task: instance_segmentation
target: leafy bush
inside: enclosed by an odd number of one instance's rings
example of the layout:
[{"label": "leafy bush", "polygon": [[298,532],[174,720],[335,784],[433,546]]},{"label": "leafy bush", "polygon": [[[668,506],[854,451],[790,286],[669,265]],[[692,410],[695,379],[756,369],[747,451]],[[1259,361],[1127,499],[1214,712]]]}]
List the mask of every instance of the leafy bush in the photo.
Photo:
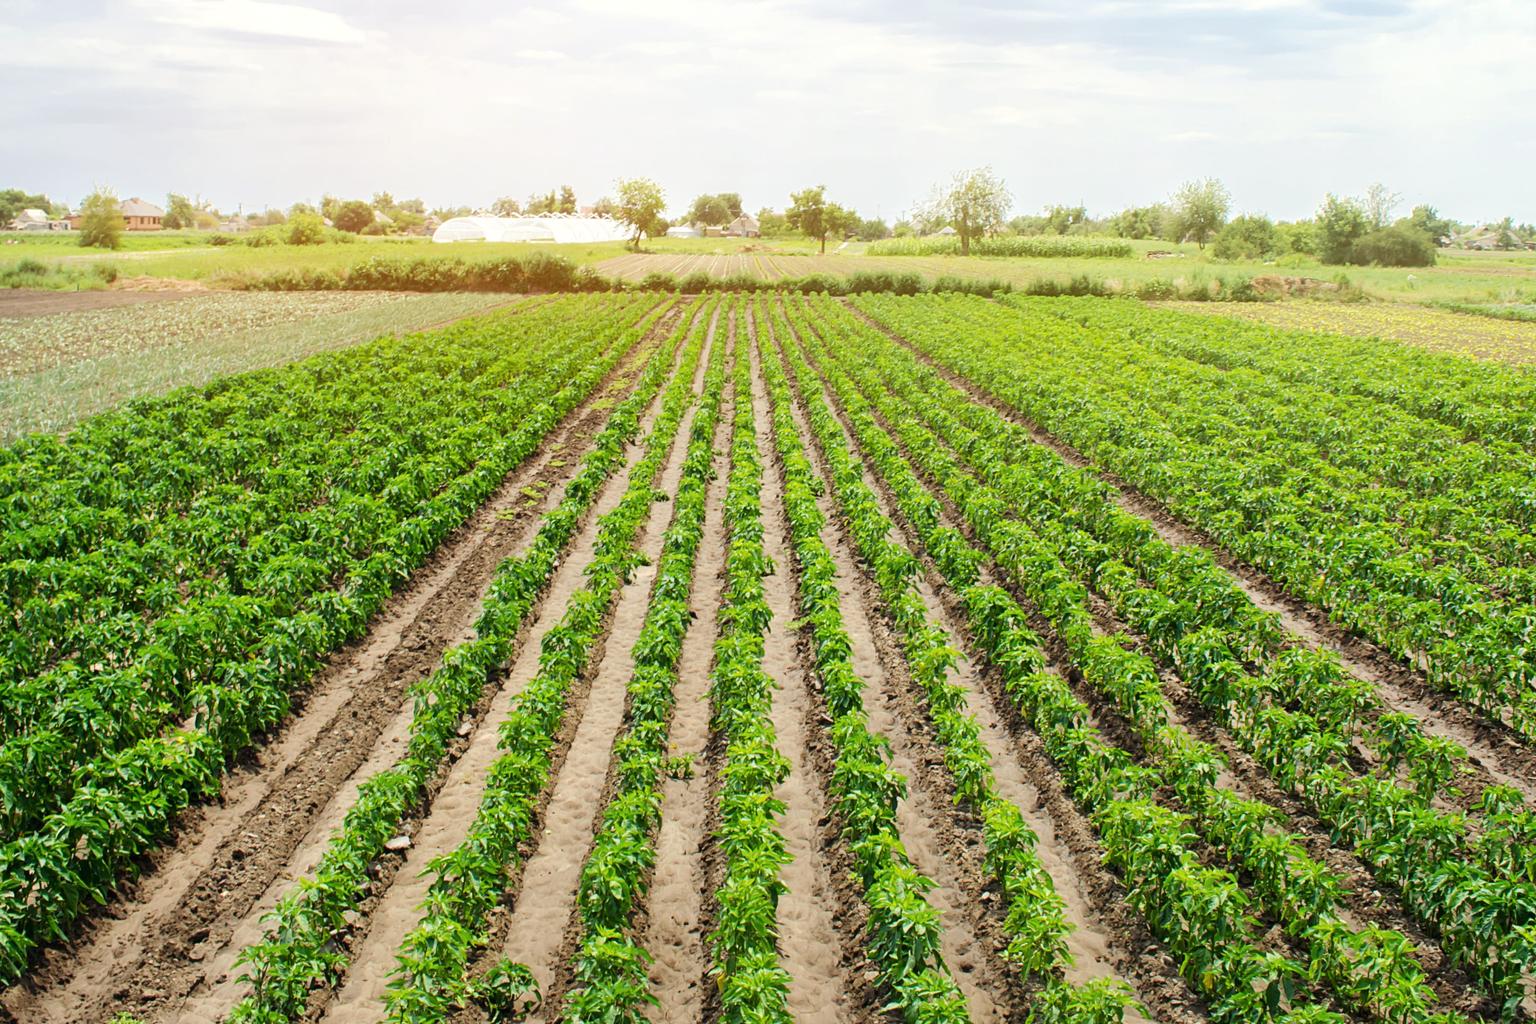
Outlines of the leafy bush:
[{"label": "leafy bush", "polygon": [[208,244],[212,246],[219,247],[227,246],[236,243],[238,239],[234,236],[226,233],[217,232],[209,236],[208,240]]},{"label": "leafy bush", "polygon": [[1393,226],[1373,231],[1356,241],[1351,248],[1348,262],[1359,265],[1375,265],[1385,267],[1422,267],[1435,265],[1436,251],[1433,243],[1427,236],[1413,229]]},{"label": "leafy bush", "polygon": [[319,244],[325,241],[326,227],[322,218],[317,213],[300,211],[293,216],[285,225],[286,241],[292,245],[304,245]]},{"label": "leafy bush", "polygon": [[[972,239],[970,255],[983,256],[1045,258],[1126,258],[1132,255],[1132,248],[1124,242],[1060,236],[1003,236]],[[872,243],[867,250],[869,255],[894,256],[958,255],[961,250],[958,238],[947,236],[917,238],[894,238]]]},{"label": "leafy bush", "polygon": [[1218,233],[1213,246],[1213,254],[1221,260],[1266,259],[1272,256],[1279,250],[1280,242],[1275,226],[1268,218],[1260,215],[1244,215],[1233,219]]}]

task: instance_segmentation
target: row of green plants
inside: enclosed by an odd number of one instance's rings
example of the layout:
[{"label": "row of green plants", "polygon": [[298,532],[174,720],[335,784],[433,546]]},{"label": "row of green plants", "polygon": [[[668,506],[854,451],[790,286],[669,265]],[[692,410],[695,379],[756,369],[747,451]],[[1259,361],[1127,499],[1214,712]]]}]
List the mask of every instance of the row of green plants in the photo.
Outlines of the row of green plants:
[{"label": "row of green plants", "polygon": [[[969,247],[971,256],[1026,258],[1130,258],[1133,254],[1131,246],[1123,241],[1047,235],[1043,236],[1002,235],[973,238]],[[870,244],[866,251],[870,256],[932,256],[959,255],[962,250],[958,236],[928,236],[884,239]]]},{"label": "row of green plants", "polygon": [[529,409],[518,429],[506,431],[459,476],[437,492],[396,531],[390,546],[381,546],[353,567],[343,588],[317,596],[312,605],[276,623],[236,659],[221,663],[211,679],[198,680],[195,718],[191,725],[144,737],[81,768],[70,794],[31,831],[0,845],[0,976],[12,981],[24,971],[31,953],[40,943],[65,938],[70,924],[92,907],[105,901],[121,877],[134,871],[140,858],[166,834],[176,814],[195,800],[216,795],[224,767],[258,735],[285,717],[290,689],[303,683],[333,649],[363,632],[370,617],[451,530],[459,526],[541,442],[563,414],[586,397],[640,334],[620,321],[585,366],[552,401]]},{"label": "row of green plants", "polygon": [[[1283,786],[1298,793],[1338,837],[1351,842],[1380,880],[1399,889],[1410,913],[1439,930],[1447,953],[1510,1011],[1523,995],[1522,975],[1530,970],[1532,895],[1530,859],[1509,851],[1509,842],[1534,831],[1516,793],[1504,787],[1488,787],[1479,805],[1486,815],[1481,836],[1473,832],[1463,816],[1434,809],[1428,801],[1448,781],[1456,760],[1398,716],[1380,721],[1374,737],[1383,753],[1383,769],[1360,778],[1348,761],[1367,689],[1348,683],[1330,660],[1295,648],[1271,659],[1256,678],[1243,670],[1244,631],[1228,631],[1198,610],[1197,596],[1161,580],[1177,597],[1138,584],[1134,572],[1116,558],[1113,544],[1076,525],[1086,519],[1081,512],[1056,502],[1049,470],[1036,473],[1018,453],[1033,447],[1017,433],[990,444],[956,424],[950,407],[993,418],[946,384],[918,390],[883,364],[898,407],[916,408],[981,475],[1000,482],[1001,498],[963,473],[954,477],[991,501],[973,500],[986,520],[975,528],[1000,531],[1008,548],[998,554],[1025,569],[1026,586],[1049,577],[1065,580],[1056,592],[1096,588],[1169,666],[1178,670],[1196,695]],[[1153,731],[1166,716],[1155,667],[1142,661],[1141,683],[1119,686],[1127,719],[1146,735],[1147,746],[1180,750],[1181,743],[1162,743]],[[935,436],[920,427],[908,448],[954,473],[954,464]],[[1126,657],[1101,647],[1100,668],[1129,665]],[[1057,481],[1081,473],[1051,456]],[[1376,935],[1369,944],[1381,948],[1402,947],[1391,935]],[[1068,612],[1051,612],[1053,596],[1036,597],[1053,622]],[[1401,761],[1410,760],[1409,786],[1394,777]],[[1135,521],[1102,511],[1099,522]],[[1062,632],[1084,635],[1082,624]],[[1032,519],[1033,529],[1011,516]]]},{"label": "row of green plants", "polygon": [[[1298,1001],[1302,979],[1295,966],[1260,953],[1247,898],[1229,873],[1202,865],[1184,818],[1156,805],[1157,779],[1098,733],[1088,708],[1077,699],[1061,677],[1045,671],[1046,660],[1037,637],[1025,627],[1024,613],[1003,589],[966,582],[982,560],[961,537],[942,541],[934,557],[940,570],[955,574],[951,584],[964,600],[972,636],[990,663],[1002,674],[1008,695],[1040,734],[1070,793],[1090,816],[1105,847],[1107,861],[1123,875],[1132,902],[1180,961],[1180,971],[1211,1004],[1215,1018],[1224,1021],[1266,1021],[1293,1012],[1305,1014],[1313,1008]],[[920,484],[903,491],[908,498],[921,494]]]},{"label": "row of green plants", "polygon": [[[948,367],[978,382],[1025,415],[1209,533],[1241,559],[1265,571],[1293,595],[1326,608],[1333,619],[1425,669],[1429,681],[1530,738],[1536,734],[1536,648],[1527,641],[1536,621],[1532,569],[1522,566],[1500,569],[1496,578],[1514,591],[1472,578],[1454,556],[1471,544],[1402,522],[1395,506],[1382,507],[1372,485],[1346,489],[1344,471],[1327,463],[1314,445],[1287,444],[1270,429],[1245,428],[1204,408],[1215,388],[1183,386],[1123,339],[1048,315],[953,299],[923,305],[871,296],[857,301]],[[1440,511],[1455,511],[1455,499],[1437,504]],[[1401,456],[1385,450],[1383,461]]]},{"label": "row of green plants", "polygon": [[[925,698],[924,711],[940,745],[958,800],[982,823],[986,869],[1006,897],[1004,931],[1010,941],[1002,955],[1026,977],[1037,981],[1058,980],[1063,967],[1071,962],[1066,943],[1065,905],[1034,849],[1038,840],[1019,808],[998,794],[989,752],[968,709],[968,691],[949,676],[960,654],[947,630],[931,618],[918,588],[921,564],[892,534],[893,524],[880,510],[877,498],[863,478],[863,468],[848,449],[842,430],[818,389],[819,372],[809,365],[793,340],[796,332],[775,308],[769,312],[777,348],[788,363],[795,390],[829,473],[832,493],[844,527],[877,586],[882,609],[902,641],[906,663]],[[955,550],[963,539],[955,535],[936,537],[941,548]],[[975,582],[975,562],[956,569]]]},{"label": "row of green plants", "polygon": [[663,782],[673,768],[667,758],[669,730],[675,704],[678,663],[691,619],[689,603],[694,583],[696,558],[703,536],[707,494],[714,467],[714,441],[724,386],[727,344],[718,331],[706,372],[703,397],[691,425],[689,442],[644,621],[632,651],[634,668],[627,685],[627,727],[614,745],[611,773],[615,784],[580,876],[577,899],[582,941],[573,959],[574,987],[563,1006],[562,1019],[573,1023],[644,1024],[646,1007],[655,1003],[645,971],[650,958],[632,927],[633,916],[647,895],[656,858],[655,835],[661,819]]},{"label": "row of green plants", "polygon": [[[833,759],[829,788],[842,837],[852,858],[854,879],[867,906],[867,950],[882,985],[891,996],[887,1008],[911,1024],[969,1021],[967,1003],[941,957],[941,918],[927,897],[934,883],[917,871],[902,845],[896,821],[897,804],[907,795],[907,780],[889,764],[889,740],[869,730],[862,696],[865,684],[851,664],[852,644],[843,624],[836,564],[820,535],[827,522],[816,501],[822,487],[803,445],[792,411],[792,396],[782,367],[773,358],[760,359],[769,395],[773,436],[783,483],[783,502],[794,556],[801,621],[828,716]],[[754,318],[762,321],[766,302],[754,303]]]},{"label": "row of green plants", "polygon": [[[1338,882],[1324,866],[1310,859],[1291,836],[1268,830],[1284,819],[1265,805],[1241,799],[1214,784],[1222,763],[1218,753],[1169,723],[1153,667],[1114,638],[1097,635],[1084,602],[1053,557],[995,516],[1000,501],[962,472],[934,435],[913,421],[908,398],[880,392],[867,368],[835,365],[863,358],[877,341],[823,318],[805,331],[862,444],[942,572],[968,606],[975,606],[975,565],[982,555],[940,524],[942,512],[886,430],[894,429],[925,469],[939,477],[1000,564],[1015,577],[1065,642],[1068,661],[1087,683],[1112,702],[1132,727],[1152,763],[1142,770],[1151,792],[1164,787],[1190,808],[1203,836],[1252,882],[1259,906],[1282,922],[1293,936],[1306,940],[1312,957],[1310,968],[1275,960],[1260,987],[1270,1002],[1263,1008],[1251,1004],[1249,970],[1263,959],[1220,967],[1239,971],[1230,991],[1221,994],[1217,1010],[1241,1017],[1261,1009],[1271,1014],[1302,996],[1305,984],[1327,981],[1346,1004],[1384,1020],[1419,1019],[1435,997],[1423,982],[1422,970],[1405,954],[1406,941],[1394,933],[1350,930],[1339,917]],[[1171,834],[1189,820],[1148,805],[1129,822]],[[1218,902],[1231,901],[1235,888],[1216,875],[1204,879],[1205,896]],[[1150,906],[1155,879],[1148,875],[1136,881]],[[882,428],[869,401],[873,397],[890,428]],[[990,546],[1002,536],[1008,545],[1000,551]],[[1186,832],[1185,842],[1196,842],[1197,833]],[[1215,988],[1209,973],[1198,980]],[[831,341],[815,341],[818,331]],[[990,506],[993,515],[976,514]]]},{"label": "row of green plants", "polygon": [[[640,417],[663,384],[684,331],[682,327],[649,354],[632,391],[615,407],[562,494],[560,502],[544,516],[528,549],[498,564],[471,639],[445,651],[438,669],[411,687],[412,716],[405,753],[394,764],[365,780],[314,870],[281,898],[268,918],[264,937],[243,950],[237,962],[249,991],[230,1015],[231,1024],[284,1022],[301,1016],[316,985],[333,986],[347,965],[343,951],[350,915],[370,890],[376,864],[413,809],[419,807],[432,781],[440,776],[453,739],[495,675],[511,661],[522,628],[607,481],[625,462],[625,448],[638,434]],[[684,310],[684,325],[694,312]],[[557,395],[555,410],[564,404]]]},{"label": "row of green plants", "polygon": [[1536,382],[1526,370],[1491,362],[1473,360],[1384,339],[1286,330],[1231,317],[1211,326],[1170,310],[1105,309],[1103,304],[1063,302],[1045,308],[1054,315],[1097,329],[1121,331],[1160,352],[1184,356],[1223,369],[1248,367],[1280,380],[1310,384],[1340,395],[1364,398],[1458,428],[1470,439],[1504,440],[1529,447],[1536,443]]},{"label": "row of green plants", "polygon": [[[1275,362],[1293,366],[1305,357],[1314,368],[1329,362],[1313,353],[1266,359],[1264,367],[1227,362],[1215,367],[1184,353],[1185,346],[1221,345],[1228,332],[1208,325],[1161,326],[1155,333],[1135,331],[1136,320],[1104,316],[1091,308],[1081,321],[1072,315],[1076,303],[1052,304],[1042,310],[1035,303],[1028,312],[1048,312],[1071,323],[1091,322],[1096,333],[1125,340],[1115,358],[1138,358],[1140,372],[1154,371],[1178,385],[1180,403],[1197,403],[1212,432],[1231,431],[1241,453],[1251,454],[1249,439],[1264,436],[1265,454],[1288,458],[1323,457],[1315,469],[1319,486],[1349,492],[1370,488],[1369,502],[1360,509],[1388,523],[1400,522],[1403,545],[1425,544],[1434,557],[1457,566],[1470,580],[1530,599],[1536,592],[1536,498],[1530,481],[1536,477],[1536,456],[1507,441],[1468,442],[1463,429],[1389,403],[1368,402],[1353,394],[1339,395],[1324,382],[1303,379],[1300,371],[1279,378],[1270,368]],[[1158,407],[1155,395],[1148,395],[1149,407]]]},{"label": "row of green plants", "polygon": [[778,900],[786,890],[779,873],[791,859],[779,822],[786,808],[774,791],[789,776],[790,763],[778,749],[771,711],[775,682],[764,669],[765,637],[772,615],[762,582],[775,568],[764,548],[761,497],[763,473],[758,448],[750,356],[743,345],[735,366],[731,460],[724,511],[728,531],[724,585],[719,610],[710,693],[712,727],[725,745],[718,772],[717,801],[719,820],[716,836],[723,857],[722,875],[713,895],[713,928],[708,938],[712,975],[717,986],[721,1019],[734,1024],[793,1021],[787,1005],[790,978],[778,959]]},{"label": "row of green plants", "polygon": [[499,757],[490,767],[477,813],[461,845],[426,865],[432,880],[417,923],[402,942],[386,997],[385,1019],[393,1024],[439,1021],[473,1002],[490,1009],[522,999],[531,979],[503,960],[479,976],[469,971],[475,956],[490,938],[491,911],[504,897],[509,875],[523,845],[533,839],[571,695],[605,630],[616,598],[642,559],[635,545],[657,502],[668,497],[656,487],[683,420],[695,400],[692,383],[714,312],[710,303],[690,325],[681,363],[666,390],[660,412],[629,475],[626,490],[616,506],[599,518],[592,561],[584,568],[585,584],[571,597],[559,622],[541,637],[537,673],[517,695],[499,729]]},{"label": "row of green plants", "polygon": [[[0,750],[1,838],[12,839],[34,829],[92,775],[92,764],[195,714],[211,714],[218,689],[238,681],[238,664],[275,635],[297,628],[323,632],[319,652],[327,651],[367,616],[347,611],[349,596],[375,578],[393,581],[430,551],[432,514],[449,513],[443,500],[483,492],[487,476],[527,449],[526,435],[512,445],[502,423],[537,417],[546,399],[596,360],[615,360],[638,335],[608,309],[570,310],[572,324],[549,317],[510,317],[514,331],[488,322],[480,334],[460,332],[423,361],[408,348],[386,381],[373,361],[354,361],[355,372],[287,393],[286,415],[310,421],[294,431],[257,405],[269,390],[253,384],[244,408],[231,408],[208,451],[241,450],[273,467],[239,483],[217,484],[219,471],[203,463],[208,480],[180,514],[166,506],[148,524],[122,526],[136,496],[124,483],[103,495],[110,504],[81,507],[73,493],[43,512],[35,494],[14,503],[66,521],[77,509],[123,534],[97,536],[58,554],[12,562],[9,583],[18,603],[0,635],[7,648]],[[357,464],[371,456],[359,443],[389,436],[388,448],[365,472]],[[151,418],[137,441],[146,445],[169,425]],[[458,352],[475,361],[460,369],[441,360]],[[353,430],[346,431],[333,406],[345,407]],[[314,665],[285,667],[292,680]]]}]

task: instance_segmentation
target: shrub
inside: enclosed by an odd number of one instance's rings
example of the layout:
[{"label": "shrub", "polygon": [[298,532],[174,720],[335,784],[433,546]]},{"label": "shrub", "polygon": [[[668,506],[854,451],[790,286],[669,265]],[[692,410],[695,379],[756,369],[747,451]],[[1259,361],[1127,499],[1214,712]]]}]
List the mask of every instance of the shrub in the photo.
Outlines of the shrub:
[{"label": "shrub", "polygon": [[293,216],[285,225],[286,241],[292,245],[307,245],[324,243],[326,235],[326,227],[323,220],[316,212],[301,211]]},{"label": "shrub", "polygon": [[[1002,236],[972,239],[970,255],[1024,258],[1126,258],[1132,255],[1132,248],[1124,242],[1076,237],[1046,236]],[[961,249],[958,238],[951,236],[901,237],[874,242],[866,249],[869,255],[900,256],[957,255]]]},{"label": "shrub", "polygon": [[1354,242],[1349,255],[1349,263],[1361,265],[1375,265],[1385,267],[1422,267],[1435,265],[1436,253],[1433,242],[1421,232],[1409,228],[1393,226],[1372,231]]},{"label": "shrub", "polygon": [[698,294],[708,291],[712,278],[708,273],[697,271],[684,276],[679,283],[679,290],[686,294]]},{"label": "shrub", "polygon": [[639,291],[657,291],[674,292],[679,290],[679,285],[675,275],[657,271],[649,272],[635,287]]},{"label": "shrub", "polygon": [[1224,260],[1256,260],[1268,259],[1279,250],[1279,237],[1273,223],[1266,217],[1259,215],[1244,215],[1233,219],[1218,233],[1213,246],[1213,253],[1216,258]]},{"label": "shrub", "polygon": [[208,244],[217,247],[227,246],[235,243],[237,240],[234,236],[224,233],[214,233],[208,237]]},{"label": "shrub", "polygon": [[353,200],[342,204],[337,210],[333,218],[334,226],[343,231],[357,233],[374,223],[374,211],[367,203],[360,200]]},{"label": "shrub", "polygon": [[1179,291],[1172,281],[1165,279],[1152,279],[1141,283],[1136,287],[1135,294],[1137,298],[1150,301],[1174,299]]},{"label": "shrub", "polygon": [[99,188],[82,202],[80,209],[81,219],[81,232],[79,242],[81,246],[117,249],[121,244],[121,237],[125,224],[118,199],[110,189]]},{"label": "shrub", "polygon": [[119,269],[115,264],[103,262],[96,262],[91,268],[91,272],[98,278],[107,283],[112,283],[116,281],[119,275]]}]

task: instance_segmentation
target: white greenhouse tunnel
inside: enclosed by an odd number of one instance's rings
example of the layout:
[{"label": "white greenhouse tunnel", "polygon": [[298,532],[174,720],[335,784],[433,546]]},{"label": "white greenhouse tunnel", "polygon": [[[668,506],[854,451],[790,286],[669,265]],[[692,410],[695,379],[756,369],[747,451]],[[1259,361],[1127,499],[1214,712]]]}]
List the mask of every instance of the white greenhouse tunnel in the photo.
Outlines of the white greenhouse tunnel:
[{"label": "white greenhouse tunnel", "polygon": [[463,241],[575,243],[621,241],[631,236],[627,226],[612,218],[554,215],[533,217],[509,217],[475,216],[453,218],[442,223],[433,234],[433,242],[459,242]]}]

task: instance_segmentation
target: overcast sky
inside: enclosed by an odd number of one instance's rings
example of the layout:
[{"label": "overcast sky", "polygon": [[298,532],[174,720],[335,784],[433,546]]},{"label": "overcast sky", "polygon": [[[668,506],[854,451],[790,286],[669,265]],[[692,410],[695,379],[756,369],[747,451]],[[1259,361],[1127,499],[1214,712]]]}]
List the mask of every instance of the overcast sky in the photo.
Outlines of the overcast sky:
[{"label": "overcast sky", "polygon": [[1412,203],[1428,201],[1460,220],[1536,219],[1536,4],[1533,0],[844,0],[840,3],[673,0],[587,0],[529,5],[488,0],[314,0],[300,4],[244,0],[0,0],[0,187],[22,186],[74,203],[96,183],[161,202],[167,190],[200,194],[222,208],[284,206],[328,191],[349,198],[383,190],[440,205],[479,205],[568,182],[588,202],[628,175],[655,177],[676,210],[701,191],[739,190],[749,208],[784,207],[789,190],[817,183],[866,216],[896,217],[957,169],[990,163],[1013,190],[1016,213],[1079,200],[1097,214],[1161,199],[1186,178],[1211,175],[1225,180],[1239,209],[1285,218],[1310,214],[1326,191],[1355,194],[1381,179]]}]

